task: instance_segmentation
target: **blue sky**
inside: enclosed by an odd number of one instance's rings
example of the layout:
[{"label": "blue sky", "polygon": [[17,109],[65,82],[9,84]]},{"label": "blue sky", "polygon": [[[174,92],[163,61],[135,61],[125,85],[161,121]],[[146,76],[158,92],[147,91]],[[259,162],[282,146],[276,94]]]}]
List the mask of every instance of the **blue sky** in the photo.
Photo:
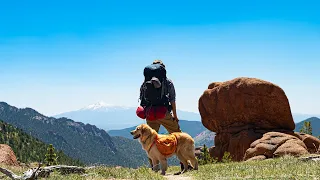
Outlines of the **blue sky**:
[{"label": "blue sky", "polygon": [[279,85],[284,89],[289,99],[292,111],[297,113],[320,114],[320,80],[319,76],[320,60],[320,3],[315,1],[185,1],[62,1],[10,1],[2,2],[0,9],[0,80],[2,84],[0,90],[0,100],[19,107],[31,107],[47,115],[51,115],[80,108],[101,100],[111,104],[137,106],[138,90],[143,79],[142,70],[155,59],[162,59],[168,68],[168,76],[175,82],[177,94],[177,103],[180,110],[197,111],[197,101],[210,82],[228,80],[241,76],[261,78]]}]

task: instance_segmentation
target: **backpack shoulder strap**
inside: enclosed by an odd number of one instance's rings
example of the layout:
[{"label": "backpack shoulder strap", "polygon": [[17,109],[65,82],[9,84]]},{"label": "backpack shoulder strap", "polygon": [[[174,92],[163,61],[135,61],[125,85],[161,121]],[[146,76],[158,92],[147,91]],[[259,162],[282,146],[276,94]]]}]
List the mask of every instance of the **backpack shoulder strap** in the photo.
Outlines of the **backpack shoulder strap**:
[{"label": "backpack shoulder strap", "polygon": [[147,103],[145,99],[145,90],[146,86],[145,88],[145,82],[143,82],[140,88],[140,98],[139,96],[140,100],[140,105],[142,106],[146,106],[147,104]]},{"label": "backpack shoulder strap", "polygon": [[167,77],[164,81],[164,94],[167,95],[168,95],[169,89],[168,91],[169,86],[168,88],[169,84],[169,81]]}]

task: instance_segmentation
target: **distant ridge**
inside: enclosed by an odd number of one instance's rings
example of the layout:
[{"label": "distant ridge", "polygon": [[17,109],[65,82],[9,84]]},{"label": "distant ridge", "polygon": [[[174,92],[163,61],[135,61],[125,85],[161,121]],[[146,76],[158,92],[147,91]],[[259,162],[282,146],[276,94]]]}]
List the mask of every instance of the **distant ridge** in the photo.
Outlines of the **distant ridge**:
[{"label": "distant ridge", "polygon": [[[100,100],[99,102],[92,104],[74,111],[66,112],[53,116],[57,118],[64,117],[69,118],[79,122],[88,123],[96,126],[105,130],[113,130],[122,129],[138,125],[146,121],[141,119],[136,116],[136,107],[124,106],[114,105],[106,103]],[[180,119],[192,120],[196,121],[200,121],[200,115],[197,113],[190,112],[178,110],[178,115]]]},{"label": "distant ridge", "polygon": [[118,165],[128,167],[137,167],[147,163],[147,158],[141,158],[145,153],[142,149],[140,144],[137,141],[115,137],[110,137],[109,134],[93,125],[76,122],[70,119],[62,118],[57,119],[52,117],[47,117],[30,108],[19,109],[4,102],[0,102],[0,119],[16,127],[21,129],[28,134],[48,144],[52,143],[57,150],[61,150],[66,154],[74,159],[78,159],[87,164],[93,164]]},{"label": "distant ridge", "polygon": [[316,117],[313,117],[309,118],[298,123],[296,125],[295,131],[297,132],[301,131],[300,130],[303,126],[304,122],[309,121],[307,122],[311,122],[312,130],[312,135],[318,137],[316,136],[320,136],[320,118]]}]

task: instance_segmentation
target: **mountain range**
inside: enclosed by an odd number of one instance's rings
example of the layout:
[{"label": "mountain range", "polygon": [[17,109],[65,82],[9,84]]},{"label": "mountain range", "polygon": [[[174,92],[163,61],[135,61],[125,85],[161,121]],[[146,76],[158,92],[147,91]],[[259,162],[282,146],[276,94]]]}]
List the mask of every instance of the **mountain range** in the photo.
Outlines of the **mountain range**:
[{"label": "mountain range", "polygon": [[118,165],[128,167],[137,167],[147,163],[147,158],[138,141],[136,141],[121,137],[110,137],[107,132],[92,125],[74,121],[66,118],[61,118],[57,119],[52,117],[47,117],[30,108],[25,108],[21,109],[11,106],[4,102],[0,102],[0,119],[12,125],[17,128],[21,129],[26,133],[48,144],[52,144],[58,150],[62,150],[67,155],[75,159],[78,159],[84,163],[89,164],[95,164]]},{"label": "mountain range", "polygon": [[[138,141],[132,139],[129,132],[138,124],[142,123],[140,119],[138,123],[119,130],[110,130],[107,132],[103,129],[98,128],[97,126],[75,121],[64,117],[60,118],[48,117],[43,115],[31,108],[17,108],[4,102],[0,102],[0,119],[7,123],[12,125],[16,128],[19,128],[27,134],[47,144],[53,144],[56,149],[62,151],[68,156],[74,159],[78,159],[85,164],[103,164],[112,166],[117,165],[128,167],[136,167],[148,164],[146,155]],[[195,140],[197,146],[205,144],[209,147],[213,145],[214,133],[206,130],[200,121],[194,121],[180,120],[180,126],[183,131],[189,133]],[[94,112],[102,109],[103,112],[111,112],[116,111],[123,115],[123,111],[124,107],[119,107],[109,106],[106,111],[106,104],[100,103],[86,108]],[[314,117],[304,121],[311,121],[314,135],[319,135],[320,133],[319,118]],[[296,131],[299,131],[303,122],[303,121],[296,125]],[[162,127],[159,133],[167,133]],[[174,159],[171,162],[177,163]],[[196,114],[195,112],[190,115]]]},{"label": "mountain range", "polygon": [[[112,130],[120,130],[126,128],[132,127],[145,122],[146,121],[141,119],[136,116],[136,107],[120,106],[111,105],[101,101],[94,104],[89,105],[78,110],[62,113],[53,116],[57,118],[65,117],[79,122],[91,124],[103,129],[107,131]],[[179,119],[193,121],[202,121],[199,113],[177,110],[178,115]],[[301,122],[301,121],[313,116],[317,117],[317,115],[313,115],[293,113],[293,116],[295,123]]]},{"label": "mountain range", "polygon": [[[126,128],[140,124],[146,121],[141,119],[136,116],[136,107],[118,106],[110,105],[104,102],[97,102],[99,103],[92,104],[78,110],[63,113],[53,116],[56,118],[66,117],[73,120],[84,123],[88,123],[96,126],[105,130],[114,130]],[[196,113],[178,110],[178,114],[180,119],[200,121],[200,114]]]},{"label": "mountain range", "polygon": [[[38,139],[9,124],[4,122],[0,120],[0,144],[6,144],[10,146],[15,154],[19,162],[27,163],[38,162],[45,162],[45,154],[47,153],[47,149],[49,145],[44,143]],[[58,163],[68,165],[83,165],[79,160],[75,160],[69,157],[64,153],[60,150],[56,151],[57,159]]]}]

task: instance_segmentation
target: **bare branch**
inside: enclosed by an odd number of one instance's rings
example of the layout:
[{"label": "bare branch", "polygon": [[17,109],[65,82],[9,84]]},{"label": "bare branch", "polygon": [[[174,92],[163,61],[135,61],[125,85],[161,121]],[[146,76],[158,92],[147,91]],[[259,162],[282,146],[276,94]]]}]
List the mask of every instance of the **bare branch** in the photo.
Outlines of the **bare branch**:
[{"label": "bare branch", "polygon": [[11,171],[7,169],[3,168],[0,167],[0,172],[1,172],[12,179],[15,180],[21,179],[21,176],[19,176],[15,174]]},{"label": "bare branch", "polygon": [[51,166],[41,168],[41,164],[38,164],[40,165],[36,168],[30,169],[27,171],[23,173],[23,176],[19,176],[15,174],[11,171],[7,169],[1,168],[0,167],[0,172],[4,173],[5,175],[9,177],[13,180],[34,180],[38,178],[39,177],[45,178],[49,176],[51,172],[52,172],[55,170],[61,171],[59,172],[64,175],[67,174],[75,173],[77,174],[81,174],[85,173],[85,169],[81,167],[73,166],[67,166],[63,165]]}]

